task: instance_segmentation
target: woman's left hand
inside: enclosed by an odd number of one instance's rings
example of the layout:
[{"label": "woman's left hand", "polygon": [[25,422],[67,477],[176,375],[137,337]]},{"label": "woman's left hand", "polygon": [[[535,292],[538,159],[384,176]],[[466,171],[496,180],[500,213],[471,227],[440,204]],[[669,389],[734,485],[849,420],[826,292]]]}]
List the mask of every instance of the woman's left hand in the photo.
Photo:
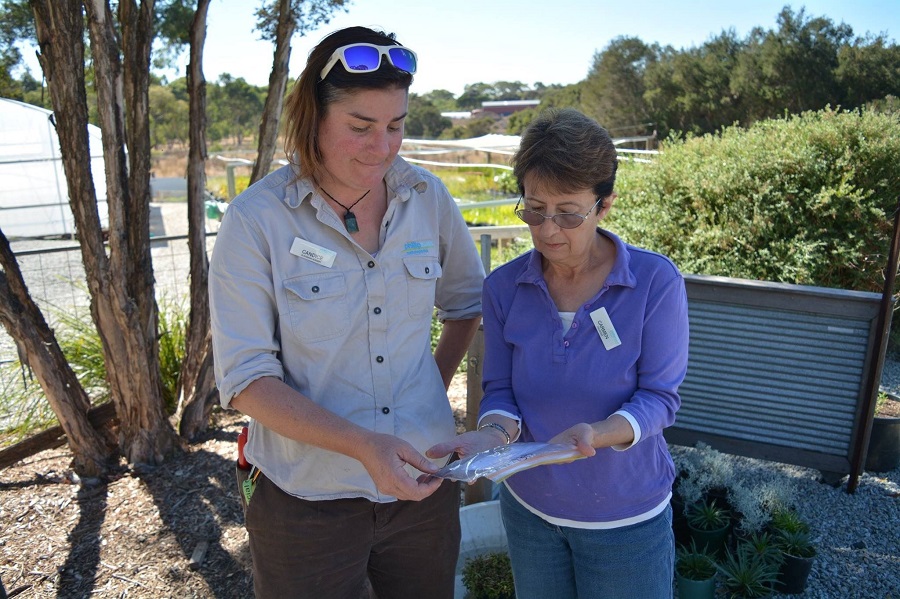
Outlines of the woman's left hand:
[{"label": "woman's left hand", "polygon": [[485,429],[481,431],[470,431],[459,435],[450,441],[436,444],[425,452],[426,457],[433,459],[438,459],[455,452],[463,459],[479,452],[488,450],[506,443],[494,429]]},{"label": "woman's left hand", "polygon": [[549,442],[558,444],[573,445],[584,455],[588,457],[593,457],[596,453],[594,446],[595,431],[591,425],[587,423],[579,423],[553,437]]}]

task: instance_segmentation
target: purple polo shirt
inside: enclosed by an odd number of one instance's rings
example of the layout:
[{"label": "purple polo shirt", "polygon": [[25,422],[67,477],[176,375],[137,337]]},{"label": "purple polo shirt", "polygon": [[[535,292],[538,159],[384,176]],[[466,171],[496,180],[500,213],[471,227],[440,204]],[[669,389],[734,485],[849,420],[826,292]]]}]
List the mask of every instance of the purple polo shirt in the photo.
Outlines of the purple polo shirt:
[{"label": "purple polo shirt", "polygon": [[[623,243],[615,234],[597,229],[616,244],[617,257],[611,273],[597,295],[578,308],[571,328],[565,332],[542,275],[540,254],[533,250],[494,270],[485,281],[483,299],[485,354],[481,414],[497,409],[522,418],[521,441],[546,441],[576,423],[602,421],[618,410],[627,412],[639,426],[639,441],[623,452],[608,448],[598,449],[596,456],[567,464],[537,467],[516,474],[505,481],[523,501],[548,516],[586,522],[607,522],[637,516],[657,507],[670,492],[675,470],[661,431],[672,424],[680,404],[678,388],[686,373],[689,343],[687,301],[683,277],[673,263],[664,256]],[[608,341],[617,335],[622,344],[607,349],[594,322],[603,307],[616,334],[606,330]]]}]

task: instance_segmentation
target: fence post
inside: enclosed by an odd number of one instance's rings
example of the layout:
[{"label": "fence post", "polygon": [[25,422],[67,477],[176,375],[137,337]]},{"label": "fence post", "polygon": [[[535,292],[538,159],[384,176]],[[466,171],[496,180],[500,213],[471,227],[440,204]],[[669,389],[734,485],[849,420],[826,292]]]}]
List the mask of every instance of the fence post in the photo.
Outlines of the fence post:
[{"label": "fence post", "polygon": [[491,244],[492,242],[490,234],[482,234],[480,237],[480,249],[482,262],[485,274],[489,274],[491,270]]},{"label": "fence post", "polygon": [[[483,327],[479,326],[468,351],[467,374],[466,431],[476,430],[480,402],[483,396],[482,386],[484,347]],[[481,478],[472,485],[467,485],[465,489],[465,505],[486,501],[490,499],[493,484],[490,480]]]}]

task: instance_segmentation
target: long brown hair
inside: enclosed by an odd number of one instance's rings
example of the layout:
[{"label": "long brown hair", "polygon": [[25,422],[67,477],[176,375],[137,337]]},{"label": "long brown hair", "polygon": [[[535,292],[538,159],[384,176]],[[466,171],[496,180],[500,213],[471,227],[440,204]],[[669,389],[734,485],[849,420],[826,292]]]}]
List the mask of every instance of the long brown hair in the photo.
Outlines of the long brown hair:
[{"label": "long brown hair", "polygon": [[323,79],[319,79],[320,73],[337,48],[354,43],[370,43],[380,45],[403,45],[396,41],[394,34],[389,34],[364,27],[355,26],[336,31],[328,35],[311,51],[304,69],[285,101],[285,151],[290,161],[298,167],[300,177],[312,177],[318,170],[322,161],[318,138],[319,126],[330,104],[363,89],[408,89],[412,82],[412,75],[395,67],[384,58],[376,71],[361,73],[349,73],[339,61]]}]

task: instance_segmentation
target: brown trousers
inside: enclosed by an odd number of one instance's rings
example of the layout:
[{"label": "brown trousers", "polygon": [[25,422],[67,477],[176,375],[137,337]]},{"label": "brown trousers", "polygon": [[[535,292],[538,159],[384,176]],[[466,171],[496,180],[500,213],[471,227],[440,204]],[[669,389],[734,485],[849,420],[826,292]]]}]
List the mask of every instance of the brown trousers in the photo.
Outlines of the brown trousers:
[{"label": "brown trousers", "polygon": [[397,501],[390,503],[375,503],[362,498],[321,501],[306,501],[287,494],[261,474],[245,514],[253,564],[254,590],[257,598],[359,599],[363,595],[367,576],[378,599],[452,599],[460,539],[459,509],[460,495],[458,483],[447,481],[431,496],[422,501]]}]

